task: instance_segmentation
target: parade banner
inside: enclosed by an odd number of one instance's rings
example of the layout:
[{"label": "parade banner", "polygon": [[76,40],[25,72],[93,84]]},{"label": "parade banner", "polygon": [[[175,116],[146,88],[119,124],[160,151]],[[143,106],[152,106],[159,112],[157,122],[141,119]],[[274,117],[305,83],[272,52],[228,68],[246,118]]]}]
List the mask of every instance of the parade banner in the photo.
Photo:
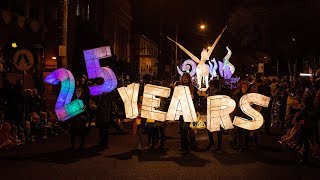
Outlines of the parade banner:
[{"label": "parade banner", "polygon": [[[251,107],[252,103],[266,108],[270,102],[270,98],[257,93],[249,93],[240,98],[239,105],[242,111],[253,120],[248,120],[244,118],[236,116],[231,123],[230,115],[236,107],[236,102],[228,96],[220,95],[211,96],[207,97],[207,129],[212,132],[216,131],[220,131],[220,127],[227,129],[233,129],[233,125],[249,130],[255,130],[260,128],[263,124],[264,120],[262,115]],[[148,84],[145,84],[144,88],[141,112],[141,117],[159,121],[171,121],[178,120],[182,115],[184,122],[197,122],[198,118],[195,109],[189,87],[180,85],[175,87],[169,107],[168,112],[157,110],[160,106],[161,101],[158,97],[169,98],[170,94],[170,88]],[[84,106],[82,100],[77,99],[71,102],[75,87],[75,81],[71,72],[66,69],[61,68],[51,73],[45,78],[45,82],[56,85],[61,81],[61,90],[57,100],[55,109],[59,120],[66,120],[79,114],[84,112]],[[117,79],[111,68],[105,67],[100,67],[99,59],[111,56],[111,52],[110,47],[106,46],[99,48],[84,50],[84,54],[89,78],[96,78],[100,77],[104,80],[102,85],[89,87],[91,95],[95,96],[110,92],[116,88],[117,84]],[[126,118],[133,118],[138,117],[138,104],[139,84],[133,83],[126,87],[122,87],[117,89],[125,105]],[[232,54],[228,47],[228,54],[225,59],[224,65],[219,65],[223,71],[227,68],[232,74],[234,71],[228,60]]]}]

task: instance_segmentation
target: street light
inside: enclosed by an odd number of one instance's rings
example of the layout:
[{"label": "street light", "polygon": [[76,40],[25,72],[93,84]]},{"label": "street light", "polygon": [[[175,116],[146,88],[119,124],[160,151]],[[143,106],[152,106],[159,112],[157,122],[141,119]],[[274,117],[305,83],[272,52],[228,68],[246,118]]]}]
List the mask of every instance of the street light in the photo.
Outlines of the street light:
[{"label": "street light", "polygon": [[14,48],[17,48],[17,46],[16,42],[12,42],[11,46]]},{"label": "street light", "polygon": [[201,30],[205,30],[206,27],[205,24],[201,24],[200,27]]}]

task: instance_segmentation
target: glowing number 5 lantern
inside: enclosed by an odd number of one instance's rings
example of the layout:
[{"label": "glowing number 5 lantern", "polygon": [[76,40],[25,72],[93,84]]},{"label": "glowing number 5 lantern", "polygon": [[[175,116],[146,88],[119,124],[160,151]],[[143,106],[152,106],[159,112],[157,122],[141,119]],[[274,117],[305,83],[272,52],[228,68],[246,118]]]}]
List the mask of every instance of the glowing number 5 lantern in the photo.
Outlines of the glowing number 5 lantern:
[{"label": "glowing number 5 lantern", "polygon": [[84,111],[84,105],[82,101],[82,100],[77,99],[71,102],[75,87],[75,82],[74,77],[70,71],[66,69],[62,68],[61,68],[54,71],[47,76],[44,81],[48,83],[56,85],[60,82],[61,82],[61,88],[55,107],[55,111],[59,120],[66,120],[79,114]]},{"label": "glowing number 5 lantern", "polygon": [[101,47],[93,49],[85,50],[83,51],[87,70],[89,79],[99,78],[99,77],[104,79],[104,81],[102,85],[98,85],[89,87],[90,91],[90,94],[94,96],[102,94],[104,92],[110,92],[116,88],[117,86],[117,81],[116,77],[114,73],[110,68],[106,67],[100,67],[100,64],[99,59],[110,57],[112,56],[111,51],[109,46],[103,46],[105,47]]}]

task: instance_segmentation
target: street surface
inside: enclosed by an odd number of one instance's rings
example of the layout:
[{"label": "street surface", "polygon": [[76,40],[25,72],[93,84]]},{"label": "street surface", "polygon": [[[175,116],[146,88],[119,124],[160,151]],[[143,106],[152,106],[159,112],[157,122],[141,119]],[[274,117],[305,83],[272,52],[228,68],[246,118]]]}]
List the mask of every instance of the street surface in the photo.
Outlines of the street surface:
[{"label": "street surface", "polygon": [[[146,152],[135,150],[137,143],[137,138],[131,134],[125,135],[117,135],[113,129],[110,134],[110,148],[103,150],[95,146],[98,141],[98,132],[95,128],[91,130],[86,140],[86,149],[83,151],[73,151],[69,150],[69,135],[64,135],[51,138],[42,143],[25,145],[21,148],[14,152],[0,154],[0,164],[1,180],[12,179],[39,179],[43,180],[54,179],[173,179],[177,180],[182,179],[280,179],[319,179],[320,174],[319,169],[319,162],[313,161],[309,164],[302,166],[295,164],[295,154],[290,152],[284,152],[276,142],[279,137],[273,136],[259,136],[259,147],[253,147],[249,150],[245,152],[239,152],[229,147],[228,136],[224,135],[224,151],[220,153],[205,150],[208,142],[206,131],[201,129],[197,135],[198,148],[187,155],[182,155],[179,150],[180,146],[180,135],[177,123],[172,123],[167,126],[166,133],[168,138],[163,149],[157,149]],[[127,124],[126,131],[131,132],[130,125]],[[144,135],[144,141],[148,137]]]}]

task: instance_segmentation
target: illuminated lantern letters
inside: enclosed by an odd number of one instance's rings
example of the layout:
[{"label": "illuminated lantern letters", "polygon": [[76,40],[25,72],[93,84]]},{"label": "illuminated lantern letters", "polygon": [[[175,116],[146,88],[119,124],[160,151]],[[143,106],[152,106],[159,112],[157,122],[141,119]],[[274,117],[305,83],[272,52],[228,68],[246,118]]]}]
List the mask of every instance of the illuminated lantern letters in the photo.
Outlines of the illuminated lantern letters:
[{"label": "illuminated lantern letters", "polygon": [[170,88],[158,86],[147,84],[144,88],[143,99],[141,111],[141,117],[151,119],[153,120],[164,121],[166,120],[166,112],[160,111],[154,109],[160,107],[160,99],[158,98],[156,98],[156,96],[168,98],[170,95]]},{"label": "illuminated lantern letters", "polygon": [[61,68],[52,72],[46,77],[44,81],[48,83],[56,85],[60,82],[61,82],[61,88],[55,107],[55,111],[59,120],[66,120],[79,114],[84,111],[84,105],[82,101],[82,100],[77,99],[71,102],[75,87],[75,82],[74,77],[70,71],[66,69],[62,68]]},{"label": "illuminated lantern letters", "polygon": [[213,96],[209,96],[207,99],[207,128],[210,132],[219,131],[220,131],[220,126],[226,130],[228,129],[232,129],[234,128],[232,124],[232,122],[229,115],[235,109],[236,105],[235,101],[229,97],[224,95],[217,95]]},{"label": "illuminated lantern letters", "polygon": [[116,77],[114,73],[110,68],[106,67],[100,67],[100,64],[99,59],[110,57],[112,56],[111,51],[109,46],[105,46],[103,47],[86,50],[83,51],[87,70],[89,79],[98,78],[103,78],[104,80],[103,84],[89,87],[90,91],[90,94],[94,96],[102,94],[104,92],[110,92],[116,88],[117,86],[117,81]]},{"label": "illuminated lantern letters", "polygon": [[190,91],[188,86],[180,86],[182,85],[175,87],[173,94],[168,111],[167,116],[167,120],[178,120],[181,114],[183,117],[185,122],[195,122],[197,121],[197,117],[194,106]]},{"label": "illuminated lantern letters", "polygon": [[257,111],[251,107],[251,104],[254,104],[265,107],[269,107],[268,106],[270,99],[269,97],[256,93],[250,93],[241,97],[240,102],[240,106],[242,111],[247,115],[252,118],[252,120],[248,120],[244,118],[239,117],[235,116],[233,124],[236,126],[249,130],[255,130],[260,128],[263,124],[264,120],[262,115]]},{"label": "illuminated lantern letters", "polygon": [[139,88],[139,84],[137,83],[132,83],[126,87],[122,87],[117,89],[124,103],[125,107],[126,117],[129,118],[136,118],[138,115],[138,105],[137,107]]}]

